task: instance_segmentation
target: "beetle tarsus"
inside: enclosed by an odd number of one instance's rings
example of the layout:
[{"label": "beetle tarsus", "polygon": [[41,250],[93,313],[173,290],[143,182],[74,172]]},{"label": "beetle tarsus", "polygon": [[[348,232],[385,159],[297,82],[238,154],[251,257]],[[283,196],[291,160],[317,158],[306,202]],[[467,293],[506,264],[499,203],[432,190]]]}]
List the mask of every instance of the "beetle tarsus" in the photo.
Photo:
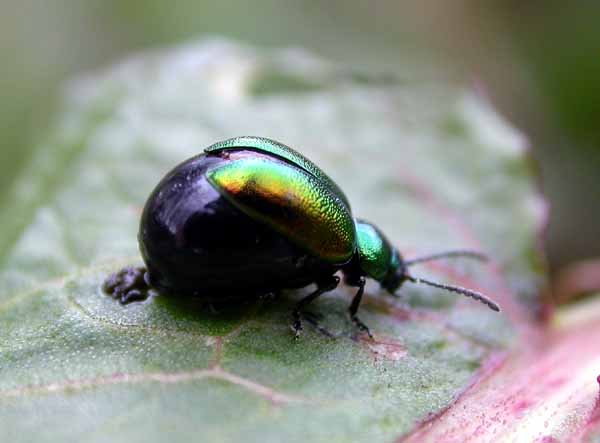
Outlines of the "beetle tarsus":
[{"label": "beetle tarsus", "polygon": [[361,321],[357,316],[353,316],[355,317],[351,317],[351,319],[354,324],[361,332],[365,332],[372,340],[373,336],[368,326]]},{"label": "beetle tarsus", "polygon": [[368,334],[370,338],[373,338],[372,334],[367,326],[358,318],[357,313],[359,307],[362,300],[363,295],[366,282],[365,277],[359,277],[357,281],[351,286],[357,286],[358,290],[354,297],[349,308],[350,317],[353,323],[359,330]]},{"label": "beetle tarsus", "polygon": [[336,288],[340,282],[340,278],[334,275],[328,280],[318,283],[317,289],[313,292],[300,300],[296,305],[292,313],[292,317],[293,321],[291,326],[292,330],[295,334],[295,339],[298,339],[303,329],[302,324],[302,309],[307,305],[312,302],[324,293],[332,290]]},{"label": "beetle tarsus", "polygon": [[293,325],[292,323],[291,328],[294,333],[294,340],[298,340],[300,336],[303,329],[301,321],[299,315],[298,318],[294,320]]}]

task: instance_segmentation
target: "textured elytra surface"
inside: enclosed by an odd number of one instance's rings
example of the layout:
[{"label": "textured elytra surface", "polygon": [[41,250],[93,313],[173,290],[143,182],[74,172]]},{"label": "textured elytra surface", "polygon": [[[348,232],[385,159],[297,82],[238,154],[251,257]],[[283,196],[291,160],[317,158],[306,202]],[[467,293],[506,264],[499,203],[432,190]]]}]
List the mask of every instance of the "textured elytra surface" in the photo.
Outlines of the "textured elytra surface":
[{"label": "textured elytra surface", "polygon": [[[234,161],[208,172],[208,179],[231,203],[257,220],[261,220],[316,256],[333,263],[345,263],[351,258],[354,251],[356,234],[352,217],[348,207],[328,186],[308,173],[281,162],[262,159],[247,158],[239,161]],[[285,213],[285,217],[277,214]],[[280,207],[285,209],[279,212]]]},{"label": "textured elytra surface", "polygon": [[[511,346],[534,300],[540,278],[533,249],[544,206],[534,191],[521,137],[505,125],[478,96],[455,86],[415,82],[358,83],[351,72],[296,51],[266,52],[222,42],[208,42],[142,56],[70,86],[54,137],[39,148],[0,213],[0,429],[7,441],[107,441],[155,440],[188,441],[191,435],[210,441],[388,441],[408,433],[421,421],[451,406],[482,368]],[[287,293],[275,301],[266,300],[213,311],[199,303],[160,296],[124,307],[100,293],[101,280],[121,266],[140,263],[136,240],[138,218],[147,194],[170,168],[218,140],[241,134],[255,134],[283,141],[315,161],[346,191],[355,215],[375,222],[408,257],[457,246],[484,250],[494,257],[489,266],[460,261],[415,269],[414,273],[483,290],[499,301],[505,310],[499,316],[478,304],[428,287],[405,286],[395,300],[370,283],[360,317],[373,329],[374,341],[355,333],[344,314],[353,292],[343,286],[310,308],[324,317],[319,322],[332,337],[310,326],[296,344],[288,327],[290,306],[308,290]],[[276,90],[264,84],[270,78],[280,79]]]}]

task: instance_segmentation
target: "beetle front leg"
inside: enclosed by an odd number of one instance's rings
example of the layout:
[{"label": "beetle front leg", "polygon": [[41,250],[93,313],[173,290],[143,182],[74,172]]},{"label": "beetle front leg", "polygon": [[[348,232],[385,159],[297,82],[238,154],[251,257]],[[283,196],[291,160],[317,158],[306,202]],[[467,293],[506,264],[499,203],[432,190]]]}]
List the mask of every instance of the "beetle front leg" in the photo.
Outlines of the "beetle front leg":
[{"label": "beetle front leg", "polygon": [[302,308],[312,302],[324,293],[333,290],[338,286],[340,279],[338,276],[333,275],[331,278],[325,281],[317,283],[318,287],[315,291],[300,300],[296,305],[292,313],[293,322],[291,328],[295,335],[295,339],[298,339],[302,330],[303,330],[301,316],[302,318]]},{"label": "beetle front leg", "polygon": [[365,287],[366,281],[364,277],[360,277],[352,286],[356,286],[359,288],[353,299],[349,308],[350,317],[352,321],[358,329],[368,334],[370,338],[373,338],[369,328],[357,317],[357,312],[361,302]]}]

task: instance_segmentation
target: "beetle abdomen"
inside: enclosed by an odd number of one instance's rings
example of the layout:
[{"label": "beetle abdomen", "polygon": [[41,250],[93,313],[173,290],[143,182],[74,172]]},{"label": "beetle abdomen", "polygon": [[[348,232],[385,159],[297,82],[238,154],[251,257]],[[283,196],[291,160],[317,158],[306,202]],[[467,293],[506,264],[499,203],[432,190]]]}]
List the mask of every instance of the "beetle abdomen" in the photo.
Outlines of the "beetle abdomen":
[{"label": "beetle abdomen", "polygon": [[267,224],[256,220],[238,209],[225,198],[208,182],[206,175],[207,171],[230,162],[228,157],[199,155],[179,166],[166,176],[151,195],[144,209],[139,236],[140,247],[153,284],[164,290],[209,297],[213,299],[235,292],[244,295],[253,295],[279,289],[304,286],[334,272],[333,267],[294,244]]}]

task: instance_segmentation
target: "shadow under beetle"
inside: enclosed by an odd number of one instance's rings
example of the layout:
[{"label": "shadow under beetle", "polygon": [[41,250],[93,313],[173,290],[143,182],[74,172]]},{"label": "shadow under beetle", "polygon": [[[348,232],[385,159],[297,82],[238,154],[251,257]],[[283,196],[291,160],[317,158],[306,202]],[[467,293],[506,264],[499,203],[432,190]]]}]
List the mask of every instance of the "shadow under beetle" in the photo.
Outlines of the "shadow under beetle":
[{"label": "shadow under beetle", "polygon": [[297,338],[302,329],[301,310],[321,295],[336,288],[340,280],[335,274],[341,270],[346,284],[358,288],[349,308],[350,318],[358,328],[370,334],[369,329],[357,316],[367,277],[378,281],[383,289],[392,294],[406,281],[425,284],[471,297],[498,312],[499,306],[482,294],[465,288],[438,283],[414,276],[407,271],[412,264],[454,256],[486,259],[481,254],[471,251],[450,251],[406,261],[376,226],[366,221],[353,218],[348,200],[339,187],[311,161],[287,146],[269,139],[249,136],[229,139],[210,146],[203,153],[180,164],[165,176],[150,195],[143,212],[139,234],[139,246],[147,268],[127,268],[109,277],[104,284],[104,290],[122,303],[143,300],[151,287],[167,293],[197,296],[215,302],[254,297],[316,283],[317,289],[299,301],[292,312],[292,328]]}]

